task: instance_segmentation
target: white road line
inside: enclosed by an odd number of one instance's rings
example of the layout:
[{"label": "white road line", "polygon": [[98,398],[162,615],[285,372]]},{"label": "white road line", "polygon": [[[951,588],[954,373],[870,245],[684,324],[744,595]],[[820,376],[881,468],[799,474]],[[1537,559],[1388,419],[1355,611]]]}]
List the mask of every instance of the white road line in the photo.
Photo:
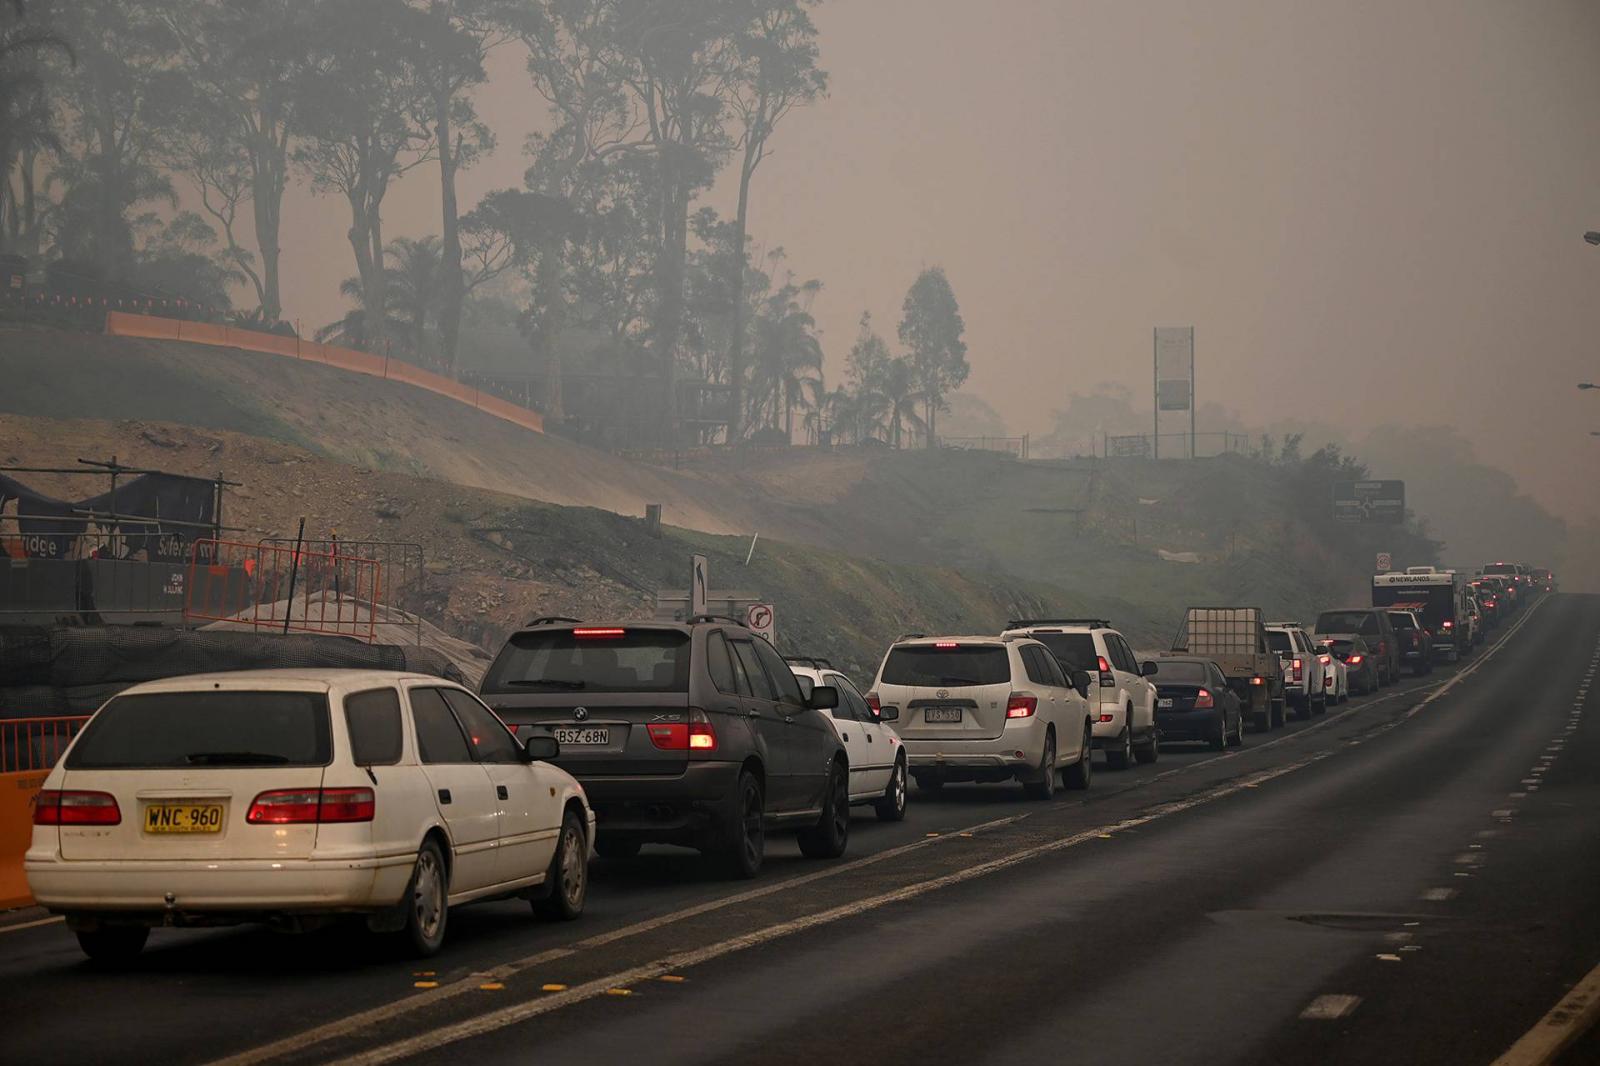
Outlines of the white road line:
[{"label": "white road line", "polygon": [[57,916],[37,920],[0,926],[0,934],[15,932],[32,928],[64,922],[63,917]]},{"label": "white road line", "polygon": [[1361,997],[1353,995],[1328,994],[1318,996],[1300,1014],[1300,1019],[1311,1020],[1333,1020],[1344,1017],[1354,1011],[1361,1001]]},{"label": "white road line", "polygon": [[761,929],[695,950],[673,955],[588,982],[559,993],[513,1005],[340,1060],[337,1066],[378,1066],[489,1033],[606,994],[611,988],[624,987],[694,966],[817,927],[823,926],[1003,870],[1046,854],[1057,852],[1100,838],[1104,834],[1129,830],[1215,801],[1291,773],[1329,756],[1321,753],[1185,800],[1160,806],[1145,814],[1021,850],[973,867]]},{"label": "white road line", "polygon": [[1562,1051],[1585,1033],[1600,1017],[1600,966],[1596,966],[1531,1029],[1494,1062],[1491,1066],[1544,1066],[1555,1061]]}]

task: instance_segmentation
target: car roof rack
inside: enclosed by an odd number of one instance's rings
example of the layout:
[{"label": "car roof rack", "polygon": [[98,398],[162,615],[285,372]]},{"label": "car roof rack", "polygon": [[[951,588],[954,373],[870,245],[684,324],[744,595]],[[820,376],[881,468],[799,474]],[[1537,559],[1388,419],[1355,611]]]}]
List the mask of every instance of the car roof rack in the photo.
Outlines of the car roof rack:
[{"label": "car roof rack", "polygon": [[825,669],[830,670],[834,669],[828,658],[812,656],[785,656],[784,662],[820,670]]},{"label": "car roof rack", "polygon": [[1013,619],[1007,622],[1007,629],[1028,628],[1044,625],[1083,625],[1092,628],[1100,628],[1107,629],[1112,628],[1109,620],[1098,618],[1037,618],[1035,619]]},{"label": "car roof rack", "polygon": [[525,624],[529,627],[556,624],[581,624],[585,620],[566,616],[539,616]]}]

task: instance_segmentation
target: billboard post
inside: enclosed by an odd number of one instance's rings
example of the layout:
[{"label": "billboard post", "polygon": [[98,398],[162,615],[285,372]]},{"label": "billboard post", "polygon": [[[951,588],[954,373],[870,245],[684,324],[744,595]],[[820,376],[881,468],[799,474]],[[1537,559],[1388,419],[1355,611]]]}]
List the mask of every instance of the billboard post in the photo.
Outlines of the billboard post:
[{"label": "billboard post", "polygon": [[1196,456],[1197,433],[1194,397],[1194,327],[1156,327],[1154,331],[1154,405],[1155,455],[1159,458],[1161,411],[1189,412],[1189,439],[1188,456],[1192,459]]}]

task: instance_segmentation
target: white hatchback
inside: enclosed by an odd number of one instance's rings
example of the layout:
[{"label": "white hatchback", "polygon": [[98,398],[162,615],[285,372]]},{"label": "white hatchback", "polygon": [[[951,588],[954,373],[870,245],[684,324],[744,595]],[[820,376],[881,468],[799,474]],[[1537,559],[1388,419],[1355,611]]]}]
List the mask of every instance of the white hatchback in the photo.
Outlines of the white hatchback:
[{"label": "white hatchback", "polygon": [[141,951],[151,927],[266,921],[290,929],[308,928],[340,915],[361,915],[372,930],[403,933],[413,953],[431,955],[443,942],[449,906],[485,899],[524,896],[549,917],[574,918],[584,907],[594,818],[579,783],[546,760],[558,753],[549,736],[521,743],[467,690],[435,677],[375,671],[281,669],[194,676],[136,685],[102,705],[48,776],[38,797],[25,870],[35,900],[66,918],[88,956],[112,961]]},{"label": "white hatchback", "polygon": [[848,679],[825,659],[791,657],[786,660],[807,698],[816,685],[835,687],[839,694],[839,705],[825,712],[845,749],[849,767],[849,797],[852,805],[872,805],[881,821],[899,821],[905,818],[908,787],[908,767],[905,749],[897,732],[868,702]]}]

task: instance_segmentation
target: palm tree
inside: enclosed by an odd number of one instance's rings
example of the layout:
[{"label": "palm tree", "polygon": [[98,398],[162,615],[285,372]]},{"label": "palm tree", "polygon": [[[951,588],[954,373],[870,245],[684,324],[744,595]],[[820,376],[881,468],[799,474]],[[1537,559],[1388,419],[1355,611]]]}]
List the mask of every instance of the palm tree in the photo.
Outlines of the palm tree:
[{"label": "palm tree", "polygon": [[823,355],[814,317],[794,299],[801,290],[786,284],[766,300],[755,325],[755,350],[758,378],[767,399],[768,428],[776,428],[780,408],[784,413],[784,430],[788,440],[793,438],[793,413],[805,380],[820,377]]},{"label": "palm tree", "polygon": [[406,324],[404,333],[413,352],[421,356],[425,350],[429,318],[436,318],[444,288],[445,268],[440,240],[437,236],[430,235],[420,239],[396,238],[385,248],[386,298],[390,318],[400,318]]},{"label": "palm tree", "polygon": [[803,412],[802,427],[806,434],[807,443],[814,445],[820,443],[822,431],[834,425],[834,404],[844,390],[827,391],[822,375],[803,379],[799,407]]},{"label": "palm tree", "polygon": [[880,389],[887,406],[887,416],[892,446],[897,449],[902,448],[902,434],[904,429],[921,432],[925,424],[917,410],[924,397],[917,385],[917,375],[908,358],[902,356],[891,359],[885,368]]}]

